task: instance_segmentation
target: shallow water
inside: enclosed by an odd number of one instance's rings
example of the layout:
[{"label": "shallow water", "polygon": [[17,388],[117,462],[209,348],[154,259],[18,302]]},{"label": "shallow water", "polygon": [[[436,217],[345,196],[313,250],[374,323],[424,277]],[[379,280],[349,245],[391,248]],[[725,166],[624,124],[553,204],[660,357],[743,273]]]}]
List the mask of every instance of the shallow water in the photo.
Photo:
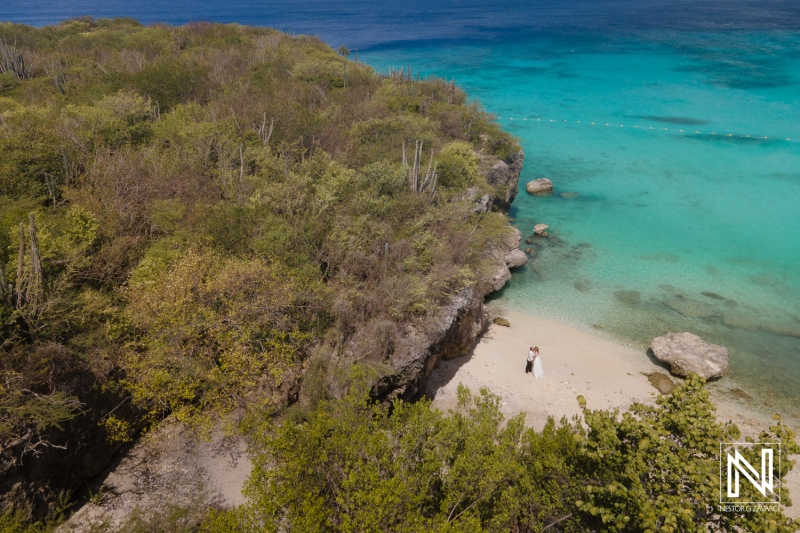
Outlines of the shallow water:
[{"label": "shallow water", "polygon": [[[335,47],[343,43],[379,69],[409,65],[423,74],[453,78],[519,138],[527,154],[519,195],[510,213],[526,236],[540,221],[549,224],[551,238],[531,240],[536,255],[497,297],[502,305],[552,318],[643,346],[654,336],[674,330],[689,330],[731,349],[733,379],[768,403],[800,407],[800,145],[800,11],[795,0],[711,0],[701,3],[685,0],[582,0],[422,2],[385,3],[362,0],[343,0],[334,4],[311,1],[157,2],[153,0],[60,2],[34,0],[0,6],[0,19],[40,25],[79,15],[139,17],[146,22],[182,23],[198,19],[274,26],[292,32],[317,34]],[[544,175],[555,182],[555,195],[532,198],[524,192],[524,182]]]},{"label": "shallow water", "polygon": [[[377,66],[411,64],[422,70],[454,79],[498,116],[502,126],[520,138],[527,155],[520,190],[510,215],[526,237],[537,223],[549,224],[551,238],[530,238],[535,256],[498,297],[503,305],[592,329],[643,346],[665,331],[690,331],[731,348],[733,378],[770,401],[799,399],[800,374],[800,170],[800,34],[785,32],[685,33],[655,32],[633,38],[555,34],[487,46],[418,47],[412,50],[380,50],[363,56]],[[551,196],[530,196],[524,192],[524,182],[543,175],[552,179],[556,190]]]}]

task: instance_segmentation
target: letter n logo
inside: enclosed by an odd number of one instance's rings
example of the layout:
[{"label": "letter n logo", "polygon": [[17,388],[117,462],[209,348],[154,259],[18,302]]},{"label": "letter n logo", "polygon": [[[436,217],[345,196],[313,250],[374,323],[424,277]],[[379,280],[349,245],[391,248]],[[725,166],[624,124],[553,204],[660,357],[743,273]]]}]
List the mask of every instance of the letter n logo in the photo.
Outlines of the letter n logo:
[{"label": "letter n logo", "polygon": [[[777,459],[780,467],[780,443],[720,443],[720,503],[753,504],[765,503],[772,504],[779,500],[776,490],[774,475],[775,450],[777,450]],[[760,463],[755,466],[740,452],[745,449],[751,450],[750,457],[760,457]],[[743,487],[747,488],[747,483],[754,488],[758,495],[750,490],[745,490],[745,495],[740,493]]]}]

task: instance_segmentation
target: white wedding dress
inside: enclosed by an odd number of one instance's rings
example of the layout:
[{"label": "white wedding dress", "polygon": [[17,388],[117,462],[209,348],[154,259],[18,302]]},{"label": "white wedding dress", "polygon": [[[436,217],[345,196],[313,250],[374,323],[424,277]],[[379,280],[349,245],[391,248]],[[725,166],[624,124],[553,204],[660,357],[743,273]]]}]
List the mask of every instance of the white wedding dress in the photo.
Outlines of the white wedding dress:
[{"label": "white wedding dress", "polygon": [[537,356],[533,364],[533,374],[535,378],[541,378],[544,374],[541,356]]}]

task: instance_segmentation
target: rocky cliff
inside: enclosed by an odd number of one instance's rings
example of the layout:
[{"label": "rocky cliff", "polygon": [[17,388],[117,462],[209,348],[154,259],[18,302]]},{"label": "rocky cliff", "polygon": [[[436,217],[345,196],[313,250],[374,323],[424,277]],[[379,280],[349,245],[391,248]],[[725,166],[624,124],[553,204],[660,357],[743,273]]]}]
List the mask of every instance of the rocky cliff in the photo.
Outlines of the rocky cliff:
[{"label": "rocky cliff", "polygon": [[[525,265],[528,259],[520,249],[521,233],[509,223],[507,233],[499,240],[490,244],[485,253],[489,267],[483,271],[480,279],[473,286],[464,288],[437,312],[434,319],[421,324],[406,324],[395,344],[395,351],[390,360],[395,372],[380,380],[376,388],[376,395],[385,398],[399,397],[406,400],[416,399],[423,394],[427,380],[439,361],[465,355],[475,344],[480,336],[488,327],[491,318],[484,304],[485,296],[502,288],[511,277],[511,269]],[[520,147],[507,161],[481,153],[481,171],[496,191],[495,197],[477,196],[472,198],[477,211],[486,211],[492,208],[507,211],[517,193],[519,177],[525,157]]]}]

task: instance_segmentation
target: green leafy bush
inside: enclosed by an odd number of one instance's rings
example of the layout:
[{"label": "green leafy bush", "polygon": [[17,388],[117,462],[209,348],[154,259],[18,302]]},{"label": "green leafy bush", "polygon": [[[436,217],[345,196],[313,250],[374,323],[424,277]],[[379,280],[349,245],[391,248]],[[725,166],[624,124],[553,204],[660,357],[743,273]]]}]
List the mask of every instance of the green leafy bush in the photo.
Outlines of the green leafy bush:
[{"label": "green leafy bush", "polygon": [[[341,401],[324,401],[303,421],[287,421],[275,428],[266,422],[255,434],[261,448],[248,486],[249,504],[225,515],[226,531],[410,531],[531,532],[554,528],[558,531],[759,531],[796,531],[799,525],[776,511],[719,512],[719,442],[739,436],[735,426],[719,424],[701,379],[694,376],[671,395],[659,397],[656,407],[635,405],[620,417],[617,411],[594,411],[584,407],[585,428],[576,420],[549,421],[540,432],[524,427],[522,415],[506,421],[500,412],[500,398],[483,389],[476,397],[460,385],[458,409],[445,416],[425,401],[410,405],[396,400],[390,407],[370,402],[367,388],[357,386]],[[779,423],[760,436],[761,442],[781,442],[786,455],[800,452],[791,431]],[[774,473],[783,480],[791,466]]]}]

